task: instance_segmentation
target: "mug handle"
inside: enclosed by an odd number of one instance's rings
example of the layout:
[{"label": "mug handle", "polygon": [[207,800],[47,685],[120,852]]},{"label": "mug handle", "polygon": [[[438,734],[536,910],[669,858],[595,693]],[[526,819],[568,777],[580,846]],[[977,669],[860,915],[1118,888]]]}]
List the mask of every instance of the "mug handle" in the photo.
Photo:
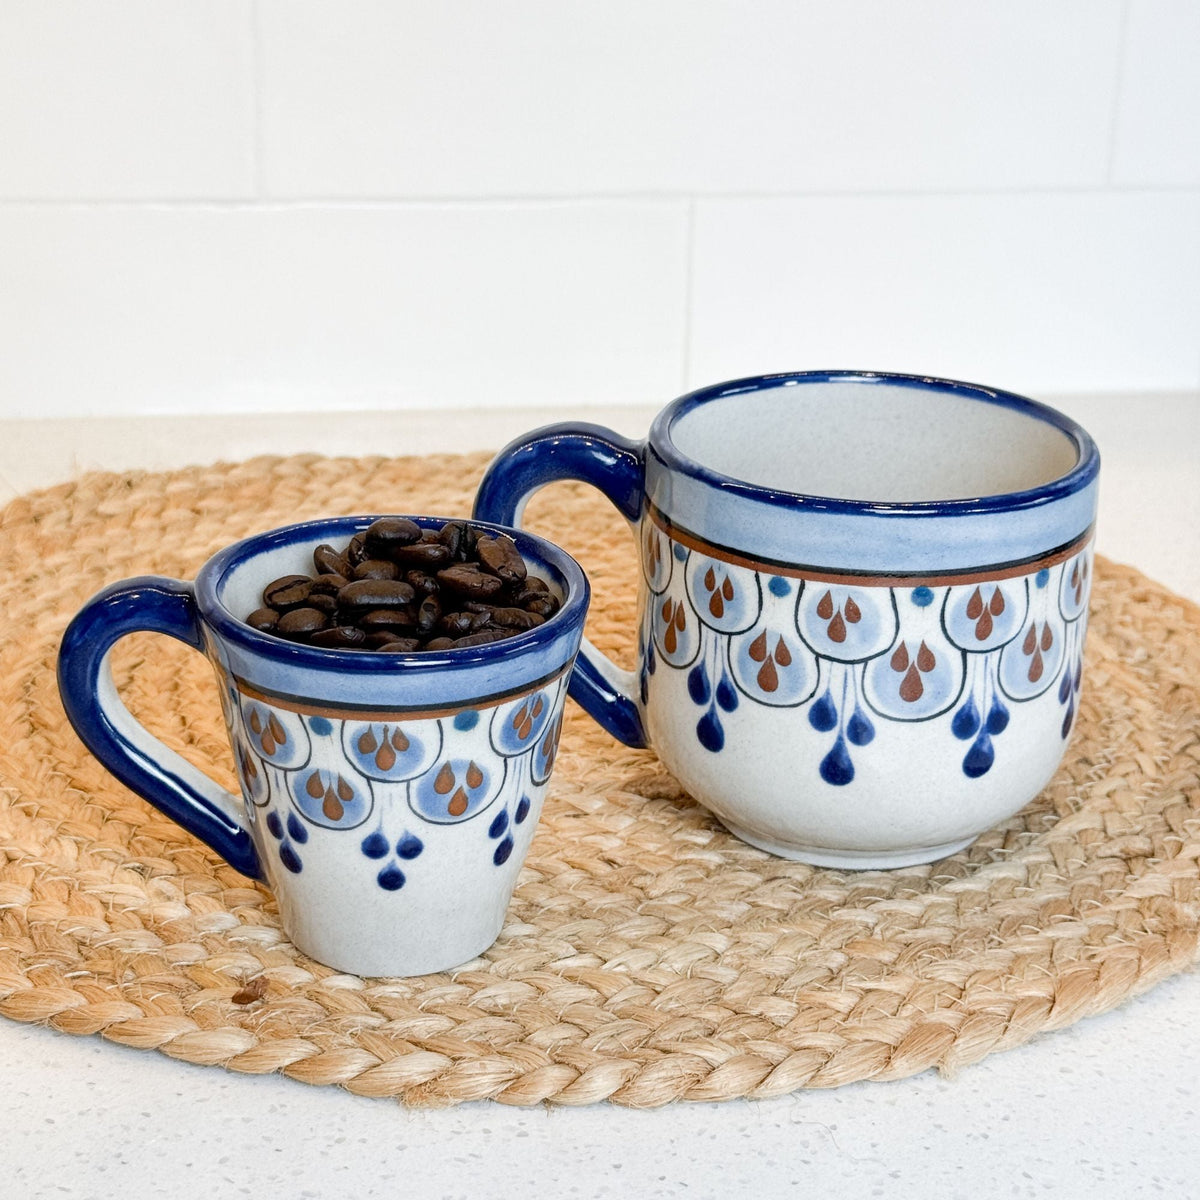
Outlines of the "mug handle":
[{"label": "mug handle", "polygon": [[[600,490],[632,525],[640,519],[644,487],[644,443],[625,438],[599,425],[570,422],[546,426],[509,443],[488,467],[477,492],[473,512],[476,519],[518,527],[528,499],[539,488],[554,481],[573,480],[585,482]],[[618,667],[584,637],[569,683],[569,695],[605,729],[624,744],[639,748],[647,745],[647,738],[635,698],[636,675]]]},{"label": "mug handle", "polygon": [[119,697],[112,675],[109,652],[118,639],[138,631],[166,634],[199,651],[203,651],[200,617],[192,586],[166,578],[143,576],[111,585],[94,596],[69,624],[61,643],[57,668],[58,686],[65,711],[79,738],[111,774],[221,855],[230,865],[251,878],[262,879],[262,870],[239,800],[151,734],[132,715]]}]

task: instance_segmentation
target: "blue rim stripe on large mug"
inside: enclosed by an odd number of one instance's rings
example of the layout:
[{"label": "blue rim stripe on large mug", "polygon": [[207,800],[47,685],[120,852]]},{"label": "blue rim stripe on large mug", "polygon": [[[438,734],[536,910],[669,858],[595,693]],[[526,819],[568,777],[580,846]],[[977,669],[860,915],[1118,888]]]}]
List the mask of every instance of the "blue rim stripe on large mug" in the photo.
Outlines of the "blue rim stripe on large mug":
[{"label": "blue rim stripe on large mug", "polygon": [[1083,428],[1044,404],[993,388],[929,377],[871,372],[820,371],[756,377],[703,388],[673,401],[656,418],[643,444],[587,424],[550,426],[513,441],[490,466],[477,495],[476,515],[513,524],[533,491],[554,479],[581,479],[602,489],[635,528],[641,560],[636,673],[625,672],[585,643],[571,677],[571,694],[604,727],[630,745],[652,745],[674,775],[736,833],[760,847],[821,865],[903,866],[952,853],[1033,797],[1053,774],[1078,711],[1099,471],[1099,452]]}]

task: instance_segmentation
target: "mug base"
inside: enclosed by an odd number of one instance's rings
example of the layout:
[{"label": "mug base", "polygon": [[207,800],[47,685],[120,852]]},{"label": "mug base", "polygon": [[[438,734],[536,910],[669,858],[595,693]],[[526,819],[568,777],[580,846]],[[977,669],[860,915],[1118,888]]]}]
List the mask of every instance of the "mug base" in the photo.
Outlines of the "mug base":
[{"label": "mug base", "polygon": [[727,829],[737,837],[755,847],[777,856],[815,866],[839,869],[858,870],[891,869],[928,863],[948,857],[972,844],[979,835],[973,835],[964,839],[922,847],[907,847],[895,850],[841,850],[825,847],[813,847],[780,843],[725,822]]}]

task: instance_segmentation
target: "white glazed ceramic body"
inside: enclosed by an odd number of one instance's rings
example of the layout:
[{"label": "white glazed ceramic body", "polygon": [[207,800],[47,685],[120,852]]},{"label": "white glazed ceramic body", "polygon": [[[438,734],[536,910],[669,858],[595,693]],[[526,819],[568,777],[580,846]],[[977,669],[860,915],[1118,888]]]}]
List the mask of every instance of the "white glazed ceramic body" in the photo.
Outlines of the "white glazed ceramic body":
[{"label": "white glazed ceramic body", "polygon": [[[515,532],[529,569],[567,599],[559,613],[535,630],[472,649],[405,654],[320,650],[257,633],[238,619],[257,606],[262,587],[274,577],[310,570],[312,550],[322,542],[343,545],[374,517],[308,523],[252,538],[216,555],[199,573],[194,590],[173,581],[140,580],[113,586],[85,607],[64,642],[59,681],[75,727],[110,770],[224,854],[238,868],[264,879],[276,897],[284,930],[301,950],[328,965],[361,975],[418,975],[459,965],[484,951],[497,937],[540,813],[557,746],[568,675],[581,639],[587,584],[576,563],[548,543]],[[215,669],[243,797],[235,800],[149,735],[123,708],[106,667],[96,674],[93,653],[98,635],[113,640],[134,626],[174,633],[205,652]],[[195,636],[150,614],[166,603],[190,606]],[[120,604],[131,610],[124,623],[113,615]],[[439,527],[443,519],[414,518],[427,527]],[[92,677],[97,705],[88,707]]]},{"label": "white glazed ceramic body", "polygon": [[[585,648],[571,687],[582,704],[623,740],[651,745],[679,781],[741,838],[782,856],[838,867],[887,867],[928,861],[956,851],[1031,800],[1050,779],[1062,756],[1079,704],[1099,457],[1085,431],[1043,405],[985,388],[939,380],[846,373],[806,373],[739,381],[684,396],[661,413],[644,445],[633,446],[591,429],[582,435],[624,461],[621,494],[639,493],[637,505],[621,505],[633,520],[641,563],[637,670],[632,678]],[[485,500],[516,489],[537,478],[533,470],[517,481],[501,466],[480,491]],[[501,462],[517,463],[536,437],[504,451]],[[490,501],[475,511],[495,517],[506,509]],[[547,438],[581,437],[563,426]],[[602,472],[573,471],[603,485]]]}]

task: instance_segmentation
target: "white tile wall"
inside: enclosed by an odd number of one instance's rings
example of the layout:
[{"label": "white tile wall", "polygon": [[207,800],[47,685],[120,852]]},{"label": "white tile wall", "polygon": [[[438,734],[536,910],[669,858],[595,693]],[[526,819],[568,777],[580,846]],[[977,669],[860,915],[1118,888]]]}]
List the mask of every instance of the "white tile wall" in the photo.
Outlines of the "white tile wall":
[{"label": "white tile wall", "polygon": [[1200,5],[1194,0],[1008,0],[1003,4],[877,0],[613,0],[587,5],[525,0],[0,0],[0,415],[430,405],[661,402],[688,384],[776,368],[854,364],[955,374],[1039,392],[1200,387]]},{"label": "white tile wall", "polygon": [[253,43],[244,3],[233,0],[45,0],[1,0],[0,5],[0,197],[94,198],[248,196],[253,186]]},{"label": "white tile wall", "polygon": [[1200,194],[1171,192],[700,201],[697,212],[689,377],[696,384],[765,371],[814,367],[888,369],[940,374],[1036,393],[1146,388],[1200,389]]},{"label": "white tile wall", "polygon": [[8,264],[0,300],[0,392],[9,415],[97,415],[107,412],[168,412],[597,403],[672,397],[681,384],[686,212],[682,202],[325,209],[9,208],[0,227],[0,260]]},{"label": "white tile wall", "polygon": [[1120,105],[1116,127],[1114,177],[1120,183],[1141,186],[1181,185],[1200,188],[1200,4],[1195,0],[1131,0],[1120,84]]},{"label": "white tile wall", "polygon": [[1041,187],[1103,183],[1119,42],[1119,0],[1007,0],[1003,5],[964,5],[958,0],[845,0],[833,5],[791,0],[615,0],[583,5],[550,0],[343,0],[262,0],[265,176],[276,196],[508,195],[678,191],[722,193],[819,189]]}]

